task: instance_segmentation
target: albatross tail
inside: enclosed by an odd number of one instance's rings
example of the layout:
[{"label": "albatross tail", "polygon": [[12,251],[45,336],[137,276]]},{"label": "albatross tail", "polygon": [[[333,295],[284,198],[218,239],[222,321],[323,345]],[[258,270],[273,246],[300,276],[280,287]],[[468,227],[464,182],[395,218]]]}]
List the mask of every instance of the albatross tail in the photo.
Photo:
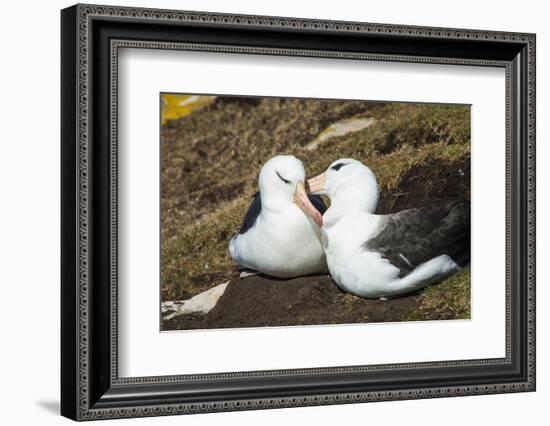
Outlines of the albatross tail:
[{"label": "albatross tail", "polygon": [[418,266],[409,274],[403,278],[398,279],[388,284],[387,289],[384,296],[395,296],[404,294],[415,291],[441,280],[442,280],[459,271],[461,268],[452,258],[447,255],[441,255]]}]

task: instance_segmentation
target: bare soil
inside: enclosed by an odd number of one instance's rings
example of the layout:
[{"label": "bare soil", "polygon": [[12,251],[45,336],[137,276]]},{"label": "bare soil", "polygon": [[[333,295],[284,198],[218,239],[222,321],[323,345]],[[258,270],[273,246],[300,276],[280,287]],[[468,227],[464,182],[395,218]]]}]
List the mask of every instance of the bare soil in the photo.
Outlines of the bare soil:
[{"label": "bare soil", "polygon": [[303,277],[286,280],[278,280],[260,275],[241,279],[237,276],[232,278],[225,293],[213,310],[206,315],[189,315],[176,317],[163,323],[163,330],[232,328],[240,327],[287,326],[398,321],[406,315],[414,311],[418,305],[417,294],[390,300],[369,300],[356,297],[342,291],[336,286],[328,275]]}]

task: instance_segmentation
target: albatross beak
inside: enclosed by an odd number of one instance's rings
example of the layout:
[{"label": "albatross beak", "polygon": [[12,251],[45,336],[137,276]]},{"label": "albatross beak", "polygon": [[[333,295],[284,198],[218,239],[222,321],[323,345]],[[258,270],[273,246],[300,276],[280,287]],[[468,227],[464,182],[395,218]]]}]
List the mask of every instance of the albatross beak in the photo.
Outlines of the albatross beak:
[{"label": "albatross beak", "polygon": [[310,201],[303,182],[297,182],[296,189],[294,195],[294,201],[299,208],[308,216],[312,218],[316,224],[320,227],[322,227],[323,223],[322,215],[313,205]]},{"label": "albatross beak", "polygon": [[324,189],[325,181],[326,178],[324,173],[321,174],[307,181],[307,184],[311,193],[316,194],[323,193]]}]

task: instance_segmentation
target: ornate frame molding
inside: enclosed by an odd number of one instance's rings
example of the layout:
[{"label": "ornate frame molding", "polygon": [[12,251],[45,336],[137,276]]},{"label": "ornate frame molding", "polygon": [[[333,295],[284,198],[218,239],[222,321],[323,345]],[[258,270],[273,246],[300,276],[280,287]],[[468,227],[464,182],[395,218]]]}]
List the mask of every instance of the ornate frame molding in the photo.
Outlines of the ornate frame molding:
[{"label": "ornate frame molding", "polygon": [[[527,391],[535,390],[535,36],[531,34],[329,21],[116,7],[78,5],[64,11],[64,38],[74,37],[74,46],[65,40],[64,55],[70,64],[64,65],[68,73],[74,73],[74,87],[63,89],[70,95],[75,94],[76,102],[66,105],[71,96],[64,97],[63,112],[69,115],[68,108],[74,109],[75,129],[64,137],[63,148],[71,145],[75,155],[64,159],[64,176],[75,179],[66,190],[74,190],[73,198],[66,196],[67,211],[75,214],[75,227],[66,231],[76,242],[63,253],[63,264],[71,263],[76,276],[63,279],[63,291],[72,292],[76,306],[67,307],[67,300],[63,301],[63,323],[71,321],[76,335],[69,336],[71,329],[64,329],[63,350],[67,357],[74,357],[63,382],[62,413],[79,420],[299,406]],[[462,361],[349,367],[331,367],[316,369],[214,374],[195,376],[171,376],[118,379],[117,358],[117,127],[118,49],[129,47],[223,52],[244,54],[291,55],[360,60],[436,63],[501,67],[506,68],[507,139],[506,190],[507,194],[506,327],[506,358],[500,359],[466,360]],[[94,209],[93,179],[90,159],[92,148],[91,115],[93,110],[92,49],[98,49],[93,43],[92,27],[95,20],[114,22],[136,22],[154,25],[170,23],[197,26],[222,26],[228,29],[234,28],[273,29],[297,33],[313,31],[317,33],[336,34],[371,35],[388,39],[408,37],[417,40],[436,40],[501,43],[526,50],[521,60],[527,72],[524,81],[516,81],[518,63],[512,60],[353,52],[329,50],[225,45],[220,44],[111,38],[109,43],[110,155],[110,242],[110,294],[109,341],[111,347],[108,378],[103,380],[114,393],[106,399],[100,397],[102,384],[91,387],[92,375],[99,373],[91,364],[93,332],[91,326],[96,317],[91,315],[90,278],[93,259],[91,245],[93,238],[91,226]],[[511,303],[517,292],[512,286],[512,263],[513,216],[514,167],[526,167],[525,185],[519,189],[526,205],[526,284],[525,291],[526,323],[525,370],[521,380],[492,384],[441,386],[387,390],[319,393],[309,395],[219,399],[199,402],[125,403],[116,392],[128,386],[155,386],[179,383],[212,382],[231,379],[302,376],[312,374],[319,376],[350,373],[431,368],[467,367],[512,364],[513,315]],[[519,90],[525,90],[525,104],[521,112],[526,128],[525,159],[518,159],[512,145],[514,136],[519,130],[512,126],[512,117],[521,106],[512,103]],[[512,163],[520,160],[525,162],[518,166]],[[71,392],[77,393],[74,398],[67,396]]]}]

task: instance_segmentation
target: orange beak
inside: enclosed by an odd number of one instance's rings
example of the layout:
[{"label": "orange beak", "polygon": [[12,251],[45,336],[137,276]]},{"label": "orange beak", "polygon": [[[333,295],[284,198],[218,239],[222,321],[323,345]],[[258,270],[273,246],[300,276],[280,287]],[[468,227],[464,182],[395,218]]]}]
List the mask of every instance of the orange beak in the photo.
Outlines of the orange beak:
[{"label": "orange beak", "polygon": [[316,224],[321,228],[323,224],[323,219],[321,214],[313,205],[310,201],[303,182],[297,182],[296,189],[294,195],[294,201],[299,208],[308,216],[312,218]]},{"label": "orange beak", "polygon": [[307,184],[310,192],[316,194],[314,193],[319,193],[323,191],[324,190],[325,180],[326,178],[324,173],[321,174],[307,181]]}]

